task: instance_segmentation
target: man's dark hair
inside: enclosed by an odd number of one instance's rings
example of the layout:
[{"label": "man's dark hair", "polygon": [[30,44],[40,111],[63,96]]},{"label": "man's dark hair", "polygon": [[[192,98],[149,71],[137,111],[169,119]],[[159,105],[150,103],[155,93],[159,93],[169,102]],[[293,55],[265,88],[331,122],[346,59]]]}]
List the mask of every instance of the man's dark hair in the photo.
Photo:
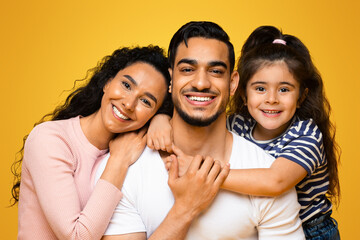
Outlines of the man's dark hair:
[{"label": "man's dark hair", "polygon": [[196,37],[200,37],[210,39],[215,39],[224,42],[228,48],[230,68],[230,73],[234,70],[235,58],[234,49],[232,44],[227,33],[218,25],[216,23],[204,21],[193,21],[188,23],[187,23],[180,28],[174,35],[171,40],[168,51],[168,57],[171,68],[173,69],[176,55],[177,49],[180,43],[184,42],[187,48],[188,44],[187,43],[189,38]]}]

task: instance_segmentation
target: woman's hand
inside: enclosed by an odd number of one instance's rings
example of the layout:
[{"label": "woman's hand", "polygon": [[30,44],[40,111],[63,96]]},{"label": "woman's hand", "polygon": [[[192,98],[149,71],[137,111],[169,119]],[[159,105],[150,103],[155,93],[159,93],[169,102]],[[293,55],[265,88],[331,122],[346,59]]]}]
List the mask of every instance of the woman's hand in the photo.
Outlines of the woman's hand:
[{"label": "woman's hand", "polygon": [[141,130],[135,131],[119,134],[117,137],[110,141],[109,146],[110,158],[116,159],[116,160],[126,164],[128,166],[132,165],[140,156],[145,148],[146,142],[146,128],[142,128]]},{"label": "woman's hand", "polygon": [[147,135],[147,144],[149,148],[157,150],[162,150],[167,152],[172,153],[172,149],[173,135],[172,127],[170,123],[170,119],[172,119],[167,115],[163,114],[159,114],[154,116],[150,123],[150,124]]},{"label": "woman's hand", "polygon": [[143,128],[138,131],[129,132],[125,133],[119,135],[109,143],[110,156],[107,163],[101,178],[111,183],[117,187],[117,188],[121,189],[127,172],[128,167],[134,163],[138,159],[142,153],[145,147],[146,143],[146,128]]},{"label": "woman's hand", "polygon": [[169,177],[168,182],[175,199],[174,207],[178,213],[187,214],[192,219],[209,206],[217,194],[220,187],[228,175],[230,166],[227,163],[222,169],[220,162],[216,160],[214,161],[211,157],[207,157],[203,160],[202,156],[197,155],[193,159],[184,175],[179,178],[178,169],[178,161],[176,157],[172,156],[171,166],[169,172]]}]

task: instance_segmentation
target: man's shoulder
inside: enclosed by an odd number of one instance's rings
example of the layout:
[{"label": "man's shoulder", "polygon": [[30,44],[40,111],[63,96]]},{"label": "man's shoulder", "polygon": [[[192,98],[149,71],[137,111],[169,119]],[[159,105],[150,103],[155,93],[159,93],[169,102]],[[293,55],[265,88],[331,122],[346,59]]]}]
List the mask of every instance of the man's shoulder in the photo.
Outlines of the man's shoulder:
[{"label": "man's shoulder", "polygon": [[249,141],[242,137],[232,133],[233,137],[233,146],[230,164],[232,168],[265,168],[270,167],[275,158],[267,153],[261,148],[255,144]]}]

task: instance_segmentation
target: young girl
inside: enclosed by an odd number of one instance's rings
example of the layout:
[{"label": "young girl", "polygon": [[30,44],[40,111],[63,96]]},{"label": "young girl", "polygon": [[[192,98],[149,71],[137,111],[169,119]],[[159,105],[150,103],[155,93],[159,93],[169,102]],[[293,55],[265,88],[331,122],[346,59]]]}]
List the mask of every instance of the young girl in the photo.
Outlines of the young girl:
[{"label": "young girl", "polygon": [[[241,56],[238,63],[238,70],[240,77],[239,87],[230,104],[230,115],[227,120],[228,129],[251,141],[276,158],[271,167],[267,169],[253,169],[231,170],[228,177],[223,185],[224,189],[246,194],[265,196],[277,196],[295,186],[298,194],[298,200],[301,205],[300,216],[303,222],[304,233],[307,239],[340,239],[336,221],[331,218],[332,206],[330,199],[337,203],[340,193],[337,164],[339,160],[339,148],[335,141],[335,130],[329,119],[330,111],[330,106],[325,96],[321,77],[312,62],[309,51],[299,39],[293,36],[281,33],[277,28],[270,26],[263,26],[256,29],[249,37],[243,46]],[[168,117],[159,115],[152,121],[148,134],[148,147],[171,151],[170,127]],[[187,157],[174,146],[174,153],[181,157]],[[160,127],[164,129],[163,132],[157,131]]]}]

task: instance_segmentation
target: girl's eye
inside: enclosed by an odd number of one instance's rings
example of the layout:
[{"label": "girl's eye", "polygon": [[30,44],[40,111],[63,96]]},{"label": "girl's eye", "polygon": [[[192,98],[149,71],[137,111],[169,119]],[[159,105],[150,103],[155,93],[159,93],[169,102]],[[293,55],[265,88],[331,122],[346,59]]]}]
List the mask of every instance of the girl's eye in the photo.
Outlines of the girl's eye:
[{"label": "girl's eye", "polygon": [[280,90],[278,91],[283,92],[288,92],[290,90],[287,88],[280,88]]},{"label": "girl's eye", "polygon": [[130,84],[125,81],[123,81],[122,84],[125,88],[130,90],[131,88]]},{"label": "girl's eye", "polygon": [[141,99],[142,102],[150,107],[151,107],[151,105],[150,101],[144,98],[145,99]]},{"label": "girl's eye", "polygon": [[265,91],[265,88],[263,87],[256,87],[256,90],[261,92]]}]

